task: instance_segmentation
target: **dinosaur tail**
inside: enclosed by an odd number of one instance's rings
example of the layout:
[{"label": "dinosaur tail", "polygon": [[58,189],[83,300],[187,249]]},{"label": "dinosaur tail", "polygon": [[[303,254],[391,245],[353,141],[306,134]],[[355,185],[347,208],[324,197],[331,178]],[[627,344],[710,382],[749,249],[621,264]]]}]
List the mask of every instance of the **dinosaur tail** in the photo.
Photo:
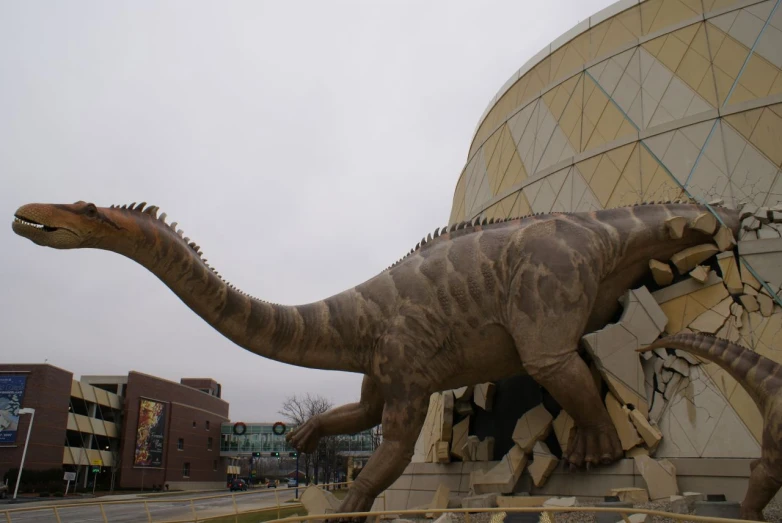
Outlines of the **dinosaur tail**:
[{"label": "dinosaur tail", "polygon": [[767,399],[777,392],[782,382],[782,366],[750,349],[729,341],[712,335],[689,333],[681,333],[656,340],[647,347],[637,349],[638,352],[644,352],[659,348],[672,348],[686,351],[713,362],[727,371],[752,397],[759,409],[763,413]]}]

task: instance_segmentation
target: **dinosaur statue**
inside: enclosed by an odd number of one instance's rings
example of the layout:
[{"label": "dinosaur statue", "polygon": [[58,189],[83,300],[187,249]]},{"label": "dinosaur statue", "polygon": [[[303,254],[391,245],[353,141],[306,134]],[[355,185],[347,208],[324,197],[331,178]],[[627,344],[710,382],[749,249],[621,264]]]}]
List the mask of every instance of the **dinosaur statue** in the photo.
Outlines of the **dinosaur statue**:
[{"label": "dinosaur statue", "polygon": [[[136,261],[157,276],[193,311],[234,343],[256,354],[298,366],[363,373],[360,401],[315,416],[288,437],[293,446],[304,453],[313,450],[321,436],[355,433],[382,423],[384,439],[342,501],[340,512],[368,511],[377,495],[397,479],[409,463],[428,408],[430,393],[526,373],[537,380],[574,419],[577,429],[565,461],[573,468],[614,462],[623,456],[622,446],[588,368],[577,349],[582,335],[603,328],[619,309],[619,298],[649,271],[650,259],[665,261],[682,249],[713,241],[712,235],[689,226],[674,239],[665,220],[682,216],[689,223],[710,209],[702,205],[671,203],[643,205],[584,213],[542,214],[507,220],[477,220],[435,230],[399,261],[366,282],[324,300],[300,306],[281,306],[250,297],[227,283],[201,257],[200,247],[159,216],[157,206],[136,205],[102,208],[81,201],[73,204],[28,204],[16,210],[13,232],[43,246],[61,249],[92,248],[112,251]],[[736,237],[740,222],[739,211],[714,206],[721,221]]]},{"label": "dinosaur statue", "polygon": [[685,350],[715,363],[727,371],[747,392],[756,404],[762,414],[764,422],[761,457],[751,463],[748,491],[741,505],[741,519],[764,521],[763,510],[776,494],[782,485],[782,367],[774,361],[746,348],[727,340],[704,334],[681,333],[657,340],[648,346],[636,350],[643,352],[659,348],[667,348]]}]

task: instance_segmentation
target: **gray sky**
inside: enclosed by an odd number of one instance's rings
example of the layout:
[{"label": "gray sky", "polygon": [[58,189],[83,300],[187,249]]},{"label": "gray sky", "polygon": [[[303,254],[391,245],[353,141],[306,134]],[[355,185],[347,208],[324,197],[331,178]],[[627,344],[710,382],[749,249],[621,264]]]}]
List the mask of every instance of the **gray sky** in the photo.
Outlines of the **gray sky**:
[{"label": "gray sky", "polygon": [[252,295],[283,304],[305,303],[324,298],[365,281],[404,255],[422,236],[447,223],[455,184],[464,163],[475,126],[487,103],[513,72],[550,41],[611,2],[607,0],[488,1],[284,2],[38,2],[0,0],[0,205],[9,223],[0,234],[0,362],[50,363],[81,374],[123,374],[132,369],[178,381],[180,377],[212,377],[222,383],[233,421],[274,421],[285,396],[308,391],[324,395],[337,405],[358,399],[360,375],[298,368],[258,357],[229,342],[200,319],[144,268],[116,254],[91,250],[59,251],[41,248],[11,233],[12,212],[23,203],[91,201],[100,206],[145,201],[157,205],[203,248],[206,257],[228,280]]}]

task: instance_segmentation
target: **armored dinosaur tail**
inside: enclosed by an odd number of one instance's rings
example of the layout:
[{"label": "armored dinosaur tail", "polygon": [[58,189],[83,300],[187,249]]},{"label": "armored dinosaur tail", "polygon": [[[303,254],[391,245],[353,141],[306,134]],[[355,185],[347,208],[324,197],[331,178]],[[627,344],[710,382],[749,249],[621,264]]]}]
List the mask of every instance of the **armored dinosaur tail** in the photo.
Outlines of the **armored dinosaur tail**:
[{"label": "armored dinosaur tail", "polygon": [[637,349],[638,352],[644,352],[659,348],[669,348],[687,351],[715,363],[727,371],[749,393],[762,413],[768,399],[779,391],[782,380],[782,366],[750,349],[725,339],[705,334],[681,333],[656,340],[647,347]]}]

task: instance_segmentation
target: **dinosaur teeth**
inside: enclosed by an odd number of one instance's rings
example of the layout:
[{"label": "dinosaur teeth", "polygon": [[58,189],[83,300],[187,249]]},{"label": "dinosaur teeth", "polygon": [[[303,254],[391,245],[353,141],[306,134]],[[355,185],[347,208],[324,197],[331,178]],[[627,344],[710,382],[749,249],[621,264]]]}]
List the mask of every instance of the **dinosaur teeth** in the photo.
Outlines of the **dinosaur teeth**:
[{"label": "dinosaur teeth", "polygon": [[22,224],[26,226],[33,227],[39,229],[43,229],[45,225],[26,221],[17,217],[14,217],[14,222],[17,223]]}]

